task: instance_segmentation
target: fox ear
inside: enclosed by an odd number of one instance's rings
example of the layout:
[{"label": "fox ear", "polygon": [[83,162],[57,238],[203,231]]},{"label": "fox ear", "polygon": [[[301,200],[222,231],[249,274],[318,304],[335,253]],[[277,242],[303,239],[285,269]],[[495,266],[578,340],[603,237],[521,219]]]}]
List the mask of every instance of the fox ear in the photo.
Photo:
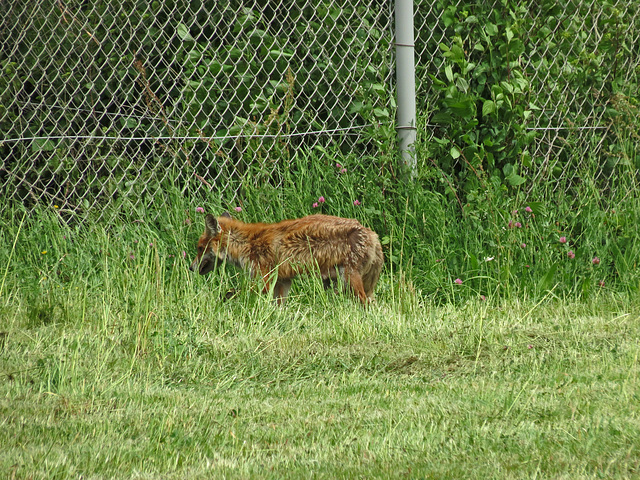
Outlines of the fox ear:
[{"label": "fox ear", "polygon": [[225,212],[221,214],[221,217],[230,218],[232,218],[231,215],[227,212]]},{"label": "fox ear", "polygon": [[219,225],[215,217],[211,214],[207,214],[205,218],[205,233],[209,236],[215,236],[219,233],[220,229]]}]

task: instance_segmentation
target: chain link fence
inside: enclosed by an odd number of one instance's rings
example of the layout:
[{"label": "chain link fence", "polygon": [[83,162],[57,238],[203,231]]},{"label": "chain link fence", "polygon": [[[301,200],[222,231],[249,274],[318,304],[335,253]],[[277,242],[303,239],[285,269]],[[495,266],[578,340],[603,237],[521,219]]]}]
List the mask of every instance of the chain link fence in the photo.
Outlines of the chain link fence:
[{"label": "chain link fence", "polygon": [[[223,185],[230,196],[246,181],[280,184],[287,159],[304,149],[329,147],[346,152],[370,150],[365,132],[394,122],[393,49],[393,1],[373,0],[267,1],[218,0],[213,2],[65,1],[7,1],[0,3],[0,156],[0,186],[7,198],[30,205],[46,202],[80,218],[89,211],[112,212],[123,205],[142,209],[161,196],[167,181],[194,196]],[[548,176],[561,177],[576,164],[563,160],[575,149],[619,161],[624,155],[606,139],[616,127],[606,112],[612,107],[632,118],[638,111],[634,98],[612,92],[638,87],[640,24],[638,2],[589,0],[461,2],[416,0],[415,8],[418,115],[427,121],[422,128],[428,143],[456,134],[438,112],[443,102],[452,108],[466,108],[446,100],[451,87],[463,95],[472,83],[486,86],[483,103],[470,106],[477,118],[496,116],[512,101],[524,105],[525,128],[532,139],[518,161],[539,181]],[[603,169],[602,175],[612,175],[613,169]]]},{"label": "chain link fence", "polygon": [[30,204],[46,202],[74,214],[103,210],[117,198],[130,198],[134,208],[162,197],[162,185],[168,181],[193,195],[224,184],[225,195],[232,198],[243,181],[279,183],[284,161],[302,147],[327,146],[348,150],[357,145],[361,129],[372,126],[373,112],[389,120],[391,113],[388,106],[392,57],[390,4],[375,0],[352,2],[341,0],[276,2],[228,0],[207,2],[55,1],[11,1],[1,3],[0,98],[1,163],[0,184],[10,197]]},{"label": "chain link fence", "polygon": [[[640,73],[640,2],[619,0],[546,0],[513,2],[500,0],[486,2],[418,1],[415,22],[419,110],[432,111],[422,139],[428,142],[458,134],[463,138],[465,131],[451,129],[448,121],[438,122],[439,110],[453,96],[459,110],[463,110],[468,92],[474,88],[482,98],[470,115],[485,121],[514,122],[509,113],[520,104],[524,140],[519,149],[512,149],[513,161],[531,178],[530,187],[546,182],[555,190],[567,188],[578,170],[596,169],[595,177],[607,182],[619,171],[620,164],[638,169],[640,165],[635,154],[640,146],[638,133]],[[505,144],[511,139],[499,138],[495,139]],[[464,145],[464,140],[450,139],[454,142]],[[478,131],[477,122],[470,126]]]}]

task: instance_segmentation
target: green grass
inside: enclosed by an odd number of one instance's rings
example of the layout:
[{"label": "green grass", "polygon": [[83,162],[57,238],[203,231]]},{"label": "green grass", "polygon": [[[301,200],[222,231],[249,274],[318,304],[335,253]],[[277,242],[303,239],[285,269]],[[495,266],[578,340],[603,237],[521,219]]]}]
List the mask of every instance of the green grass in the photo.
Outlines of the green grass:
[{"label": "green grass", "polygon": [[[186,223],[180,214],[188,207],[177,203],[170,210],[140,222],[92,223],[67,227],[45,212],[24,218],[17,210],[6,222],[0,248],[0,470],[9,478],[357,478],[628,478],[640,475],[639,302],[633,290],[606,286],[584,295],[565,295],[552,286],[540,294],[517,286],[480,291],[466,283],[453,285],[450,272],[432,274],[433,290],[419,277],[424,265],[412,270],[409,248],[402,241],[402,228],[416,228],[413,220],[399,219],[384,250],[387,257],[404,253],[406,263],[388,261],[377,291],[377,302],[366,311],[351,297],[324,291],[320,282],[306,277],[296,281],[289,302],[279,309],[242,275],[231,269],[201,278],[187,271],[203,216]],[[445,242],[446,230],[438,240],[422,239],[424,246]],[[239,290],[236,298],[221,301],[231,287]],[[258,219],[260,214],[245,207],[243,216]]]}]

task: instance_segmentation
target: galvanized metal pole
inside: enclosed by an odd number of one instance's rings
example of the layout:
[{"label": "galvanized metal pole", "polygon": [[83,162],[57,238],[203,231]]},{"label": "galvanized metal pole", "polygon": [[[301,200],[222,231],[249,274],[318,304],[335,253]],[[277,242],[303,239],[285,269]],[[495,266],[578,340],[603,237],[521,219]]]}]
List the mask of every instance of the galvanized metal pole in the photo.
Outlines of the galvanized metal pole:
[{"label": "galvanized metal pole", "polygon": [[417,166],[414,145],[416,138],[416,112],[415,89],[414,40],[413,15],[413,0],[395,0],[395,13],[396,77],[397,99],[397,131],[399,142],[399,149],[403,163],[407,166],[411,176],[415,175]]}]

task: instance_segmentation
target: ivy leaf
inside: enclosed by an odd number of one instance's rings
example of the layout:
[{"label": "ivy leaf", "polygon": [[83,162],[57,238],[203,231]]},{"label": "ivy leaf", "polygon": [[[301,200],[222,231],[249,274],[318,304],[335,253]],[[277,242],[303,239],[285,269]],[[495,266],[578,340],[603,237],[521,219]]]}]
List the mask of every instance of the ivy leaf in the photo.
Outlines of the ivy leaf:
[{"label": "ivy leaf", "polygon": [[497,35],[498,31],[498,27],[495,24],[489,23],[488,22],[485,26],[485,30],[488,36],[493,36]]},{"label": "ivy leaf", "polygon": [[195,40],[190,34],[189,29],[184,23],[180,23],[177,27],[177,32],[179,37],[184,41],[195,41]]},{"label": "ivy leaf", "polygon": [[450,124],[452,121],[452,117],[450,113],[446,111],[441,111],[435,114],[434,114],[432,118],[432,122],[438,124]]},{"label": "ivy leaf", "polygon": [[55,143],[51,140],[43,138],[36,138],[32,140],[31,149],[32,152],[45,151],[51,151],[55,150]]},{"label": "ivy leaf", "polygon": [[453,82],[454,78],[452,68],[449,64],[445,68],[445,74],[449,82]]},{"label": "ivy leaf", "polygon": [[483,104],[482,113],[482,117],[488,116],[493,113],[497,110],[495,102],[491,100],[485,100]]},{"label": "ivy leaf", "polygon": [[516,174],[513,174],[508,177],[507,176],[507,180],[511,186],[518,186],[526,182],[526,178]]},{"label": "ivy leaf", "polygon": [[507,43],[510,43],[513,38],[514,35],[512,30],[511,29],[507,27],[506,31]]},{"label": "ivy leaf", "polygon": [[388,118],[389,116],[389,111],[386,109],[379,108],[375,108],[374,111],[374,115],[378,118]]}]

